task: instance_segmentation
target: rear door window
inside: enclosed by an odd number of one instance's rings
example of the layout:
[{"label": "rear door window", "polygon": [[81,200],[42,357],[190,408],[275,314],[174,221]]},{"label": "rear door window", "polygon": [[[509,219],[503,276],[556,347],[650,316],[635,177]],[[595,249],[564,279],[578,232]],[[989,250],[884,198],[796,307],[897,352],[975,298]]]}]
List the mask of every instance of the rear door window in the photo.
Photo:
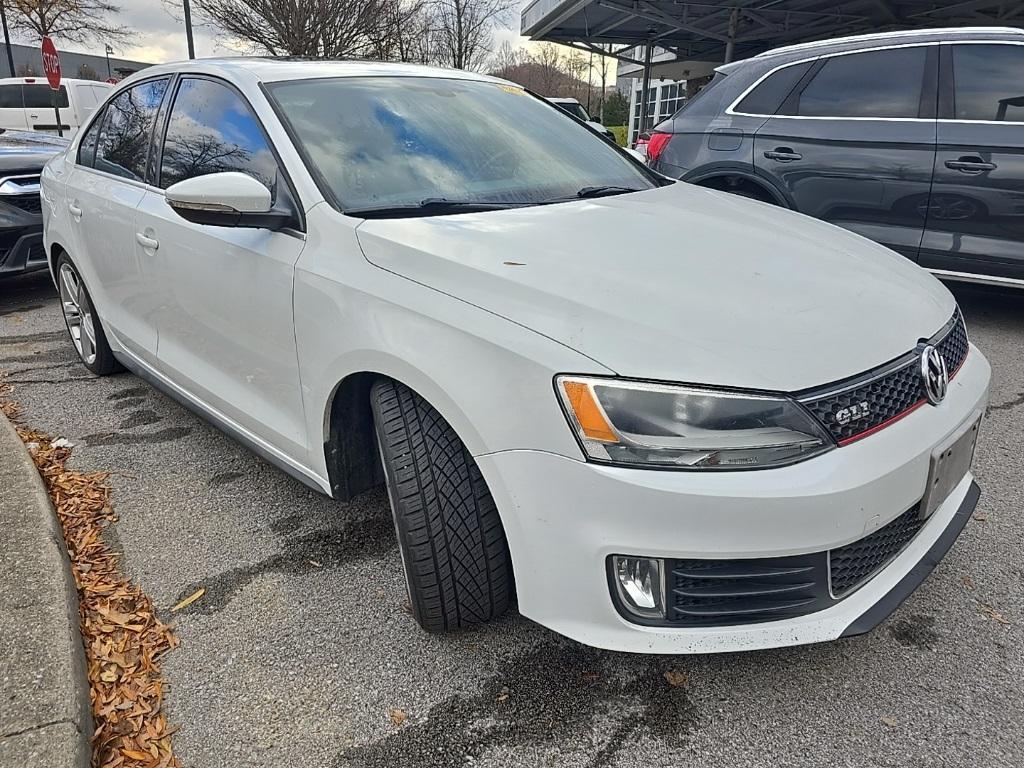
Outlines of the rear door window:
[{"label": "rear door window", "polygon": [[168,84],[168,77],[142,83],[118,95],[107,107],[98,138],[94,166],[97,170],[140,181],[145,180],[145,168],[156,115]]},{"label": "rear door window", "polygon": [[1009,122],[1024,122],[1024,46],[992,44],[953,45],[955,118],[959,120]]},{"label": "rear door window", "polygon": [[774,115],[779,109],[813,63],[809,61],[785,67],[771,74],[762,81],[746,96],[739,102],[734,111],[745,114],[754,115]]},{"label": "rear door window", "polygon": [[796,115],[809,117],[906,118],[918,118],[921,105],[922,88],[925,80],[927,46],[917,46],[833,56],[827,60],[801,92],[797,102]]}]

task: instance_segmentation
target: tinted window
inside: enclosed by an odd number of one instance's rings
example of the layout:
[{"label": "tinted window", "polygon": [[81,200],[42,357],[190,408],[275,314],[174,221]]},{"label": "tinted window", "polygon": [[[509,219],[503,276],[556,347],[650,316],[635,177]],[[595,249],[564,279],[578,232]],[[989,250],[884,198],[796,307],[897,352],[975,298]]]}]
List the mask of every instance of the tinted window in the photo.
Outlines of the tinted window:
[{"label": "tinted window", "polygon": [[918,117],[925,70],[926,48],[921,46],[836,56],[829,59],[800,94],[797,113],[802,116],[841,117],[911,118]]},{"label": "tinted window", "polygon": [[1024,122],[1024,46],[986,44],[954,45],[953,50],[955,93],[955,118],[963,120],[976,120]]},{"label": "tinted window", "polygon": [[[49,86],[45,85],[25,85],[23,89],[24,107],[29,108],[38,109],[48,107],[53,107],[54,92]],[[67,90],[65,86],[61,86],[57,94],[57,106],[64,108],[69,106]]]},{"label": "tinted window", "polygon": [[81,140],[79,145],[78,156],[78,160],[79,164],[90,167],[94,165],[97,141],[104,119],[102,116],[91,124]]},{"label": "tinted window", "polygon": [[0,85],[0,108],[23,108],[22,85]]},{"label": "tinted window", "polygon": [[310,168],[330,197],[344,210],[369,206],[414,205],[428,198],[506,204],[535,204],[575,195],[584,187],[607,186],[646,189],[653,184],[625,155],[560,111],[514,86],[482,81],[413,77],[349,77],[274,83],[269,87],[282,116],[290,123]]},{"label": "tinted window", "polygon": [[812,62],[806,62],[789,66],[775,72],[766,78],[737,105],[735,111],[748,114],[771,115],[776,113],[802,77],[810,67]]},{"label": "tinted window", "polygon": [[249,174],[275,191],[278,171],[276,162],[258,121],[246,103],[234,90],[218,82],[202,79],[184,79],[179,88],[172,107],[163,150],[160,186],[166,188],[182,180],[218,172],[237,171]]},{"label": "tinted window", "polygon": [[95,169],[137,180],[144,180],[148,148],[157,112],[168,83],[167,78],[143,83],[120,94],[107,106],[97,145]]}]

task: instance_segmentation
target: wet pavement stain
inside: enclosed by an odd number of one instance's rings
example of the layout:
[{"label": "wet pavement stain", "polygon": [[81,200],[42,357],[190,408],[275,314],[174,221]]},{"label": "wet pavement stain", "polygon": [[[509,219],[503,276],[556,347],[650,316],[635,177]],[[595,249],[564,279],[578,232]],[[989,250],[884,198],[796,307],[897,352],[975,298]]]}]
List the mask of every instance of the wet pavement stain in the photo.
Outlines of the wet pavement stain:
[{"label": "wet pavement stain", "polygon": [[41,304],[37,304],[35,305],[26,305],[8,309],[0,309],[0,317],[24,313],[43,308],[45,306]]},{"label": "wet pavement stain", "polygon": [[[608,768],[620,754],[633,750],[639,738],[649,736],[676,748],[685,743],[700,724],[700,717],[684,686],[672,687],[664,674],[680,664],[676,657],[628,656],[568,643],[544,645],[517,656],[484,682],[478,694],[471,696],[455,696],[433,706],[425,720],[408,724],[375,742],[350,747],[338,755],[333,768],[445,768],[463,766],[495,749],[547,748],[555,753],[561,745],[578,744],[581,738],[591,740],[587,768]],[[549,764],[558,765],[557,757]]]},{"label": "wet pavement stain", "polygon": [[5,345],[13,345],[21,343],[34,342],[47,342],[61,340],[68,336],[65,330],[53,332],[41,332],[17,335],[3,335]]},{"label": "wet pavement stain", "polygon": [[215,487],[223,486],[241,478],[244,476],[242,472],[232,471],[217,473],[208,480],[208,485]]},{"label": "wet pavement stain", "polygon": [[154,411],[147,409],[142,409],[134,412],[128,415],[119,425],[118,429],[126,429],[158,423],[164,419]]},{"label": "wet pavement stain", "polygon": [[197,613],[207,615],[217,612],[224,607],[243,589],[262,574],[273,572],[293,576],[335,568],[367,556],[381,554],[397,548],[391,517],[382,517],[350,522],[344,525],[298,535],[291,529],[292,537],[286,540],[283,550],[257,563],[238,567],[216,574],[183,588],[176,603],[203,587],[206,591],[202,599],[181,610],[178,615]]},{"label": "wet pavement stain", "polygon": [[917,614],[911,614],[910,616],[893,621],[889,626],[889,631],[892,636],[901,646],[928,650],[933,648],[939,644],[940,636],[933,628],[936,621],[934,616]]},{"label": "wet pavement stain", "polygon": [[97,433],[84,436],[83,441],[89,446],[98,446],[144,444],[160,443],[178,440],[188,435],[193,431],[191,427],[172,427],[150,433],[138,434],[126,434],[113,432]]},{"label": "wet pavement stain", "polygon": [[120,410],[124,410],[141,406],[147,402],[146,398],[140,397],[133,397],[115,401],[111,405],[112,408]]},{"label": "wet pavement stain", "polygon": [[1024,405],[1024,391],[1016,397],[1004,403],[994,405],[990,404],[986,410],[986,415],[995,412],[1012,410],[1020,406]]}]

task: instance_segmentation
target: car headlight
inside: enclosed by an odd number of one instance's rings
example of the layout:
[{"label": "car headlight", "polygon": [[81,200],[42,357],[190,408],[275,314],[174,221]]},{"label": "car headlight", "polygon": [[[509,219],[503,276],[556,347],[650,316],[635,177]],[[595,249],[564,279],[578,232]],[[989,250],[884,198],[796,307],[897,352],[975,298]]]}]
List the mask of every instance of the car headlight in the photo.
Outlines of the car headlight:
[{"label": "car headlight", "polygon": [[749,469],[770,467],[799,462],[835,447],[835,443],[820,424],[796,402],[786,397],[713,390],[683,386],[559,375],[555,386],[580,443],[591,460],[622,465],[686,469]]}]

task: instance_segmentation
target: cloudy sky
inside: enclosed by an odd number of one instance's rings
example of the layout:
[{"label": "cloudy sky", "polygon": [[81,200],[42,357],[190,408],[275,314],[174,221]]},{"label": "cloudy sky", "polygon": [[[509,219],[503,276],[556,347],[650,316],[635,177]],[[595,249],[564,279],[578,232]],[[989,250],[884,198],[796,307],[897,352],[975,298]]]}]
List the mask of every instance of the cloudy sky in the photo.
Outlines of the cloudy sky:
[{"label": "cloudy sky", "polygon": [[[155,63],[183,59],[188,56],[183,23],[164,9],[169,5],[181,5],[171,0],[166,4],[161,0],[113,0],[121,6],[120,21],[134,31],[130,45],[117,48],[116,56]],[[198,26],[194,28],[197,57],[230,54],[232,50],[231,42],[221,37],[213,29]],[[518,9],[512,21],[516,29],[499,30],[496,44],[500,44],[503,39],[520,40],[518,33],[519,14]],[[81,46],[67,46],[71,49],[79,49],[92,53]]]}]

